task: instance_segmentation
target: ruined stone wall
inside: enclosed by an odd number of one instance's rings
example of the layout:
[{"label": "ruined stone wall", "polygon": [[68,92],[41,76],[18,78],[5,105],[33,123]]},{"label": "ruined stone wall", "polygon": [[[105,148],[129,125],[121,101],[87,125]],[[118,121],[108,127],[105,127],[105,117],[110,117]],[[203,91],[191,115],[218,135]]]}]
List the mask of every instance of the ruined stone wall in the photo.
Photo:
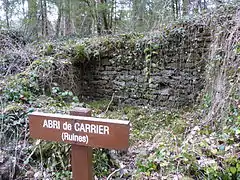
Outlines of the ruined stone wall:
[{"label": "ruined stone wall", "polygon": [[203,75],[210,42],[211,42],[210,35],[208,28],[202,25],[184,26],[162,32],[157,32],[144,36],[140,36],[132,38],[128,37],[123,37],[119,40],[111,40],[107,39],[101,40],[102,43],[97,44],[103,49],[109,49],[96,54],[98,56],[91,56],[89,60],[82,63],[78,67],[80,73],[78,77],[79,93],[80,97],[90,98],[94,99],[109,98],[113,96],[122,103],[134,105],[148,105],[160,107],[178,107],[192,104],[203,87],[204,83],[204,79]]}]

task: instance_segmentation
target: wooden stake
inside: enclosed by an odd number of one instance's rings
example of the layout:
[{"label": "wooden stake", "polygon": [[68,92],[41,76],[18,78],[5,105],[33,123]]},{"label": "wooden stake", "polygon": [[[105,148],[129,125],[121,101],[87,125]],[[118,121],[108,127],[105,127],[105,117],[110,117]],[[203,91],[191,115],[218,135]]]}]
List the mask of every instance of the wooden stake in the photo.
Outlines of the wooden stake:
[{"label": "wooden stake", "polygon": [[[73,180],[91,180],[93,179],[92,168],[93,168],[92,163],[92,148],[90,147],[76,145],[72,144],[71,146],[72,150],[71,148],[72,154],[71,152],[72,158],[72,162],[71,164],[72,168]],[[76,116],[91,116],[91,110],[86,108],[75,108],[69,112],[71,113],[69,114]]]}]

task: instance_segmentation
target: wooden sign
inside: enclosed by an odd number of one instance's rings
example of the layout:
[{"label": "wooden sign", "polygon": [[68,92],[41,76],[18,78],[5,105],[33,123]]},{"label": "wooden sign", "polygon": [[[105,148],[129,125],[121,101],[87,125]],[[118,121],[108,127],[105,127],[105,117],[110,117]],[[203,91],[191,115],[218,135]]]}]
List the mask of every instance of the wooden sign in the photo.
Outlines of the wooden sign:
[{"label": "wooden sign", "polygon": [[71,162],[72,166],[73,180],[93,180],[92,167],[92,147],[96,147],[116,149],[123,150],[127,149],[129,145],[129,137],[130,125],[129,121],[116,120],[87,117],[85,116],[91,116],[91,110],[84,108],[76,108],[69,112],[72,115],[53,114],[36,112],[29,114],[30,136],[34,138],[42,139],[51,141],[64,142],[72,144],[72,153],[71,151],[72,160]]},{"label": "wooden sign", "polygon": [[103,148],[122,150],[127,149],[129,145],[129,132],[130,128],[129,121],[117,120],[108,119],[104,119],[89,117],[78,116],[57,114],[53,114],[37,112],[34,112],[29,115],[30,131],[30,135],[34,138],[52,141],[62,142],[84,146]]}]

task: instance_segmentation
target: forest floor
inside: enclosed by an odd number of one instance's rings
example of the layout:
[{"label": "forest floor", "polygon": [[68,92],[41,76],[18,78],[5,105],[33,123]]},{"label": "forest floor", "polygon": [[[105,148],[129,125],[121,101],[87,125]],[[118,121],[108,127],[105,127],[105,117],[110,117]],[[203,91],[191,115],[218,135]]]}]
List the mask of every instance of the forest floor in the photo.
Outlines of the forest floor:
[{"label": "forest floor", "polygon": [[[60,107],[51,105],[46,105],[47,101],[54,101],[52,98],[41,96],[36,104],[26,105],[17,103],[9,105],[4,108],[5,123],[13,120],[13,124],[7,126],[16,127],[21,133],[15,136],[16,130],[13,138],[7,137],[13,141],[6,143],[2,142],[1,152],[3,156],[0,166],[2,169],[11,167],[11,171],[7,171],[8,175],[15,174],[15,179],[71,179],[70,162],[70,145],[31,139],[26,126],[20,127],[18,123],[24,125],[24,120],[27,120],[28,113],[34,110],[49,112],[69,113],[69,110],[76,106],[91,108],[94,117],[123,119],[131,121],[130,145],[129,149],[124,152],[102,149],[94,149],[93,159],[95,179],[164,179],[218,179],[219,177],[227,179],[239,179],[239,128],[233,127],[222,132],[215,132],[208,126],[204,127],[198,126],[201,121],[201,114],[196,108],[184,110],[157,110],[147,107],[141,107],[121,106],[114,104],[109,100],[93,101],[86,103],[81,103],[77,102],[70,105]],[[41,107],[35,107],[41,102]],[[13,160],[17,160],[14,165]],[[237,117],[239,123],[239,114]]]}]

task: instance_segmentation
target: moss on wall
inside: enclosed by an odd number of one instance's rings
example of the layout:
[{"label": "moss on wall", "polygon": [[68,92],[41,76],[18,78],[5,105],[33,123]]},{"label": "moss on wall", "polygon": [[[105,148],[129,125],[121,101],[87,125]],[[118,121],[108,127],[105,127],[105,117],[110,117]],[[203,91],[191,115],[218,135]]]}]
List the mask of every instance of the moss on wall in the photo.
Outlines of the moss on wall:
[{"label": "moss on wall", "polygon": [[[209,28],[201,24],[192,24],[168,28],[163,31],[148,33],[150,34],[128,34],[116,36],[111,36],[88,39],[84,43],[84,50],[85,54],[76,57],[74,65],[77,73],[77,83],[80,90],[79,95],[80,97],[96,99],[109,98],[114,95],[115,99],[123,103],[135,105],[150,105],[159,107],[177,107],[191,104],[195,101],[198,94],[203,87],[203,76],[209,45],[211,41]],[[88,61],[86,61],[86,55],[87,53]]]}]

